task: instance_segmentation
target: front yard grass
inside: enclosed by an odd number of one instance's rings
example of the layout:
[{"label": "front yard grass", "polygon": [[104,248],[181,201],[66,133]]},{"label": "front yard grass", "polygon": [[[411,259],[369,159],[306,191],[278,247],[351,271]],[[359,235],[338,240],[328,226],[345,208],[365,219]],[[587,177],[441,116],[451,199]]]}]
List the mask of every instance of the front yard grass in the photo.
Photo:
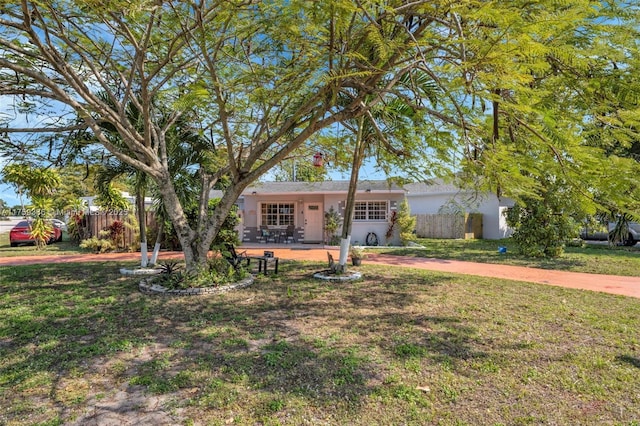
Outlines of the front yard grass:
[{"label": "front yard grass", "polygon": [[71,242],[67,233],[63,231],[63,241],[50,244],[43,249],[37,249],[36,245],[28,244],[30,245],[23,244],[16,247],[10,247],[9,232],[0,233],[0,257],[34,256],[41,255],[61,255],[70,254],[87,253],[87,251],[83,250],[75,243]]},{"label": "front yard grass", "polygon": [[0,425],[107,423],[285,425],[430,425],[526,424],[639,425],[640,413],[640,304],[637,299],[534,284],[369,265],[360,268],[366,278],[356,282],[332,284],[310,278],[312,273],[326,266],[320,263],[282,262],[280,276],[261,277],[250,288],[221,295],[195,298],[171,298],[139,294],[136,279],[120,276],[116,263],[38,265],[0,268]]},{"label": "front yard grass", "polygon": [[[495,263],[579,272],[632,276],[640,276],[640,244],[635,247],[611,247],[605,244],[586,244],[566,247],[565,254],[558,258],[538,259],[518,255],[516,247],[510,239],[498,240],[470,240],[432,239],[419,239],[418,243],[423,247],[368,247],[367,251],[406,256],[450,259],[488,263]],[[8,233],[1,233],[0,238],[0,257],[77,254],[82,253],[90,253],[70,241],[65,232],[63,242],[49,245],[43,250],[39,250],[33,245],[10,247]],[[507,252],[503,254],[497,252],[499,246],[507,247]]]},{"label": "front yard grass", "polygon": [[[567,246],[563,255],[557,258],[534,258],[518,255],[516,246],[510,239],[498,240],[484,240],[420,239],[416,242],[422,247],[387,247],[369,248],[369,250],[381,253],[408,256],[458,260],[488,263],[508,264],[512,265],[590,273],[632,276],[640,276],[640,244],[633,247],[617,247],[599,243],[579,243]],[[500,246],[507,248],[507,253],[501,253],[497,251]]]}]

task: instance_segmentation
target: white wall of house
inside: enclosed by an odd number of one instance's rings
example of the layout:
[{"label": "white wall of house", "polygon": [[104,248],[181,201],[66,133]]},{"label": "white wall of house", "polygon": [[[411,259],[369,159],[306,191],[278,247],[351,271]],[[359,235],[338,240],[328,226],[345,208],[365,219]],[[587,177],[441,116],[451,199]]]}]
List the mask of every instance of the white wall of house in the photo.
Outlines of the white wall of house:
[{"label": "white wall of house", "polygon": [[[387,241],[385,236],[389,226],[389,219],[392,211],[396,211],[404,196],[405,195],[394,192],[387,192],[383,191],[377,192],[376,191],[369,193],[358,193],[356,197],[356,202],[362,201],[387,202],[386,220],[363,221],[354,219],[352,227],[351,239],[352,245],[366,245],[367,235],[372,232],[376,234],[379,245],[393,245],[399,243],[399,235],[397,229],[390,241]],[[346,202],[346,194],[327,194],[325,197],[325,211],[328,211],[332,207],[343,216]],[[340,228],[338,234],[342,232]]]},{"label": "white wall of house", "polygon": [[[441,184],[410,184],[405,186],[403,193],[401,188],[385,189],[384,185],[371,185],[367,182],[359,183],[356,201],[383,201],[388,203],[386,218],[382,220],[354,220],[352,231],[352,244],[366,244],[367,233],[374,232],[380,245],[400,243],[397,229],[389,242],[385,238],[389,225],[389,219],[392,212],[396,210],[406,195],[412,214],[465,213],[479,213],[483,215],[483,239],[501,239],[509,236],[510,232],[502,212],[514,204],[511,200],[499,198],[493,194],[486,193],[480,194],[461,190],[451,185]],[[261,203],[293,203],[295,207],[295,224],[299,241],[304,241],[304,228],[305,224],[304,209],[308,203],[318,203],[323,213],[332,207],[342,215],[346,204],[346,184],[337,182],[326,182],[322,183],[264,183],[245,192],[240,203],[242,224],[239,228],[242,239],[243,235],[255,239],[255,231],[261,224]]]},{"label": "white wall of house", "polygon": [[508,237],[511,233],[503,214],[505,210],[513,205],[513,200],[498,197],[494,194],[486,193],[479,194],[460,190],[450,185],[408,185],[407,198],[412,214],[433,214],[461,212],[466,213],[481,213],[483,217],[483,239],[499,239]]},{"label": "white wall of house", "polygon": [[499,215],[498,230],[498,238],[505,238],[510,237],[513,231],[507,224],[505,215],[508,208],[514,205],[513,201],[509,200],[508,205],[503,205],[499,206],[499,210],[498,217]]},{"label": "white wall of house", "polygon": [[[96,196],[82,196],[84,197],[79,197],[86,207],[87,211],[94,212],[101,209],[95,203]],[[122,191],[121,194],[126,201],[131,205],[131,211],[135,211],[135,196],[130,194],[127,192]],[[150,197],[145,197],[145,209],[148,210],[153,206],[153,199]]]}]

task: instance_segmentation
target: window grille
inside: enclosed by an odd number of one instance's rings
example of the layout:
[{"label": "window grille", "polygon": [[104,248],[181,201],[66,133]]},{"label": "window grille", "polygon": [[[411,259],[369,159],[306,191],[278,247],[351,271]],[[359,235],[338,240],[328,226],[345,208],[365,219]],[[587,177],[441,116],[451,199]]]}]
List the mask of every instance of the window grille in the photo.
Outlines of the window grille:
[{"label": "window grille", "polygon": [[388,212],[388,201],[362,201],[355,203],[354,214],[354,221],[386,221]]},{"label": "window grille", "polygon": [[261,208],[261,224],[268,226],[284,226],[293,225],[295,216],[294,211],[295,203],[262,203]]}]

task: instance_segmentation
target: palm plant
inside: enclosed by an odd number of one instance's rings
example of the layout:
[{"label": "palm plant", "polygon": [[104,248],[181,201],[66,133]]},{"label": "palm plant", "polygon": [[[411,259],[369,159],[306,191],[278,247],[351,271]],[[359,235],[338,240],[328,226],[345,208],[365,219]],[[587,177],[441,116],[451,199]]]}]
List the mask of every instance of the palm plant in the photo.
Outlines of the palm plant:
[{"label": "palm plant", "polygon": [[[123,176],[133,189],[140,236],[141,254],[141,267],[155,264],[163,236],[164,224],[168,217],[160,192],[154,182],[146,173],[127,164],[114,157],[105,157],[102,153],[99,168],[96,173],[96,187],[103,197],[108,198],[112,183]],[[166,158],[178,198],[184,206],[194,202],[192,194],[197,192],[204,179],[191,171],[196,164],[205,166],[195,168],[206,174],[206,165],[209,160],[206,145],[201,136],[190,124],[188,117],[182,115],[171,123],[166,134],[167,149]],[[151,192],[158,225],[157,236],[151,260],[147,259],[147,249],[145,199],[148,191]],[[120,135],[110,123],[102,123],[101,128],[112,144],[126,150]],[[127,120],[135,127],[142,128],[140,110],[131,102],[126,109]],[[74,135],[77,152],[87,149],[95,140],[90,134]],[[104,102],[113,102],[104,94],[100,94]],[[191,149],[183,149],[188,145]]]},{"label": "palm plant", "polygon": [[32,205],[34,214],[34,218],[31,224],[31,236],[35,241],[36,247],[40,249],[44,248],[50,239],[53,231],[53,225],[47,220],[48,216],[47,212],[51,211],[54,202],[50,199],[42,196],[32,196]]},{"label": "palm plant", "polygon": [[354,147],[351,165],[351,174],[345,209],[340,248],[340,255],[337,270],[343,273],[346,268],[348,253],[350,244],[355,204],[355,197],[360,169],[367,155],[389,155],[406,160],[415,149],[411,149],[411,145],[416,140],[411,137],[412,133],[410,129],[415,129],[418,115],[418,111],[407,103],[397,98],[387,103],[380,102],[375,109],[369,110],[358,118],[342,124],[354,135],[353,143]]},{"label": "palm plant", "polygon": [[31,198],[32,206],[31,212],[34,220],[31,223],[31,235],[35,239],[37,248],[43,248],[49,240],[52,230],[52,225],[46,221],[50,214],[53,206],[52,196],[61,183],[59,174],[54,169],[32,167],[28,164],[24,163],[20,164],[15,163],[5,166],[4,171],[4,181],[13,184],[18,188],[23,209],[26,213],[22,199],[23,192]]}]

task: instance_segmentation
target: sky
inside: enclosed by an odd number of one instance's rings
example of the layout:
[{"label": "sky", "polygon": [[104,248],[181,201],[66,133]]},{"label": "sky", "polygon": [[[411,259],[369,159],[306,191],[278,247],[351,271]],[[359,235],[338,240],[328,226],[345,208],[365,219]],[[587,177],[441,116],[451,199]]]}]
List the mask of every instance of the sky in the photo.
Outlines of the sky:
[{"label": "sky", "polygon": [[[0,199],[4,201],[7,206],[11,207],[20,205],[20,200],[16,192],[14,187],[9,185],[0,183]],[[382,172],[378,171],[371,165],[364,164],[359,173],[360,180],[382,180],[386,179],[386,175]],[[329,172],[329,178],[332,180],[349,180],[350,177],[349,172],[342,173],[338,172]],[[2,167],[3,163],[2,159],[0,157],[0,167]],[[0,211],[0,216],[2,215]]]},{"label": "sky", "polygon": [[[11,207],[20,203],[18,196],[16,193],[15,188],[9,185],[0,183],[0,199],[4,201],[7,205]],[[2,156],[0,156],[0,171],[6,163],[6,162]],[[1,212],[0,216],[2,216]]]},{"label": "sky", "polygon": [[17,205],[20,203],[18,196],[15,192],[14,188],[11,187],[5,184],[0,184],[0,197],[8,206],[12,206]]}]

